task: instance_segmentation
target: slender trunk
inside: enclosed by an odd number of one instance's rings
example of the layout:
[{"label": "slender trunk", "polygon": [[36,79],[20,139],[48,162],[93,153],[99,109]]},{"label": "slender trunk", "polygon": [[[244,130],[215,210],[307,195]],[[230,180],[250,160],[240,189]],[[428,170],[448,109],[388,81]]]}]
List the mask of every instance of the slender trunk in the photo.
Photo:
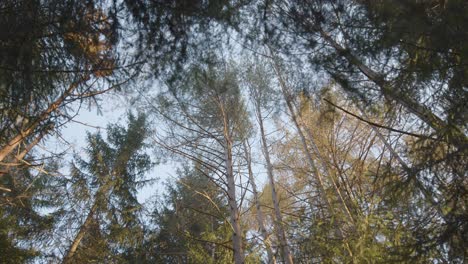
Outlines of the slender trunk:
[{"label": "slender trunk", "polygon": [[[292,102],[292,99],[287,88],[286,83],[283,78],[281,74],[280,69],[275,61],[273,60],[275,71],[278,77],[282,91],[284,97],[288,107],[291,116],[301,138],[301,141],[304,146],[309,162],[315,169],[319,178],[321,185],[323,185],[323,182],[321,178],[320,173],[317,169],[309,151],[308,145],[305,137],[302,131],[301,127],[306,128],[306,126],[302,120],[302,116],[300,114],[296,114],[296,111]],[[313,136],[311,132],[307,129],[305,129],[307,135],[311,146],[314,153],[315,153],[321,164],[326,177],[328,177],[332,183],[333,187],[339,198],[339,199],[351,221],[354,223],[354,219],[341,191],[338,187],[335,180],[328,170],[328,167],[316,144]]]},{"label": "slender trunk", "polygon": [[74,256],[81,241],[86,234],[91,223],[92,223],[93,217],[97,209],[97,200],[95,200],[93,205],[87,216],[85,221],[81,226],[71,245],[70,246],[68,251],[62,262],[62,264],[66,264],[70,263]]},{"label": "slender trunk", "polygon": [[316,26],[315,28],[318,29],[323,39],[327,42],[342,56],[350,63],[354,65],[370,80],[380,87],[382,94],[404,106],[409,112],[417,116],[421,120],[434,129],[440,135],[448,134],[448,141],[459,149],[464,149],[468,144],[468,140],[465,134],[456,125],[448,124],[443,120],[432,112],[429,108],[423,105],[399,91],[399,89],[391,86],[384,78],[384,77],[373,70],[366,65],[349,50],[338,43],[329,35],[320,28]]},{"label": "slender trunk", "polygon": [[219,109],[222,115],[223,128],[224,146],[224,154],[225,156],[224,161],[226,169],[227,190],[228,200],[228,204],[230,212],[230,221],[233,232],[232,238],[234,258],[234,264],[242,264],[245,262],[243,250],[242,245],[242,233],[240,223],[240,215],[239,210],[237,205],[236,192],[235,177],[233,169],[232,141],[232,138],[228,113],[225,110],[224,105],[221,100],[218,100]]},{"label": "slender trunk", "polygon": [[228,201],[230,213],[230,220],[233,231],[232,239],[234,254],[234,262],[237,264],[244,264],[244,258],[242,246],[242,236],[240,224],[240,216],[239,211],[237,206],[235,181],[234,176],[233,169],[232,144],[229,138],[226,138],[225,155],[225,160],[227,183]]},{"label": "slender trunk", "polygon": [[29,153],[31,149],[39,143],[42,139],[52,128],[52,126],[43,131],[30,143],[24,148],[24,150],[14,157],[14,161],[11,163],[8,162],[4,163],[5,167],[5,169],[1,171],[0,170],[0,175],[9,173],[13,166],[18,166],[22,164],[21,161],[23,161],[24,157]]},{"label": "slender trunk", "polygon": [[251,156],[250,152],[246,143],[244,142],[245,155],[247,160],[249,180],[252,186],[253,197],[257,212],[256,217],[264,243],[266,248],[268,260],[268,264],[276,264],[276,260],[274,255],[271,249],[271,245],[268,233],[264,225],[264,218],[260,203],[258,196],[257,188],[253,174],[251,163]]},{"label": "slender trunk", "polygon": [[32,135],[42,122],[49,118],[51,114],[57,110],[71,93],[78,87],[81,82],[85,81],[90,77],[85,77],[79,81],[72,83],[56,101],[49,105],[47,109],[40,114],[38,118],[37,118],[23,130],[6,143],[7,144],[0,149],[0,162],[2,162],[5,158],[8,155],[26,138]]},{"label": "slender trunk", "polygon": [[[302,124],[296,113],[293,105],[291,96],[287,89],[286,83],[281,74],[280,69],[270,49],[271,57],[273,62],[272,64],[278,78],[282,92],[284,98],[292,119],[300,138],[302,146],[306,155],[307,160],[312,170],[318,181],[319,189],[321,195],[324,199],[329,207],[331,214],[334,215],[333,205],[331,201],[326,193],[324,182],[322,176],[315,163],[310,150],[309,149],[307,141],[301,127]],[[345,241],[344,243],[349,254],[353,258],[353,254],[348,243]],[[343,229],[341,226],[337,226],[337,228],[341,233],[343,237],[344,235]],[[341,200],[347,211],[350,217],[351,215],[346,205],[343,200]],[[339,193],[340,193],[335,183],[333,188]],[[334,182],[332,178],[333,184]]]},{"label": "slender trunk", "polygon": [[272,199],[274,207],[276,221],[275,222],[275,226],[277,231],[277,235],[279,239],[281,248],[283,254],[284,262],[288,264],[293,264],[293,259],[289,247],[287,240],[286,234],[283,225],[283,220],[278,198],[276,190],[275,181],[273,173],[273,168],[271,162],[267,143],[263,123],[263,118],[261,113],[261,109],[257,105],[257,113],[260,129],[262,148],[266,163],[267,173],[269,180],[270,188],[271,186]]},{"label": "slender trunk", "polygon": [[325,172],[325,176],[329,178],[331,180],[333,187],[339,198],[349,218],[354,225],[354,219],[350,209],[344,198],[344,197],[333,176],[328,169],[328,166],[320,152],[320,151],[315,143],[315,141],[314,137],[310,131],[306,126],[303,121],[301,115],[299,114],[297,119],[300,126],[305,128],[306,134],[308,136],[310,144],[312,148],[320,162],[322,166],[323,171]]},{"label": "slender trunk", "polygon": [[[216,245],[217,244],[213,243],[211,245],[211,258],[213,262],[216,262],[216,258],[215,260],[216,254]],[[213,216],[210,217],[211,223],[211,231],[213,234],[215,230],[214,229],[214,223],[215,225],[214,221],[215,221]]]},{"label": "slender trunk", "polygon": [[64,258],[62,262],[62,264],[68,264],[73,258],[81,241],[86,234],[93,219],[94,215],[96,212],[98,208],[98,200],[104,196],[108,191],[109,190],[109,186],[105,184],[102,184],[98,189],[94,197],[94,201],[92,206],[86,218],[84,223],[81,225],[79,230],[75,238],[70,246],[66,256]]},{"label": "slender trunk", "polygon": [[280,69],[272,55],[273,67],[280,83],[281,90],[285,101],[291,116],[291,118],[295,126],[297,131],[308,162],[311,168],[313,173],[316,177],[318,181],[319,185],[320,191],[330,206],[331,204],[327,197],[325,192],[325,188],[320,172],[319,172],[310,152],[307,142],[296,115],[294,108],[292,104],[291,96],[287,90],[285,81],[283,79],[280,73]]}]

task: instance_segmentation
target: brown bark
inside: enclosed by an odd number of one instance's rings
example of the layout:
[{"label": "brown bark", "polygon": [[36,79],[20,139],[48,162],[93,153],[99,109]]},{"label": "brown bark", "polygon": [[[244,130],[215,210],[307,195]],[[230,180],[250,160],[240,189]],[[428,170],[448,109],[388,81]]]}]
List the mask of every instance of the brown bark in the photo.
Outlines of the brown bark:
[{"label": "brown bark", "polygon": [[48,128],[41,133],[30,143],[17,155],[14,157],[13,161],[9,162],[1,163],[0,164],[5,165],[4,169],[0,171],[0,176],[1,176],[10,172],[13,166],[19,166],[21,165],[24,158],[31,149],[38,144],[43,137],[49,132],[51,128]]},{"label": "brown bark", "polygon": [[93,206],[89,212],[84,223],[81,225],[79,230],[68,250],[66,255],[63,259],[62,264],[66,264],[71,263],[72,260],[76,252],[81,241],[84,237],[85,236],[88,229],[92,222],[95,211],[96,213],[97,207],[97,203],[96,199],[93,205]]},{"label": "brown bark", "polygon": [[32,135],[42,122],[46,120],[50,117],[51,113],[55,112],[62,104],[66,99],[79,85],[81,83],[89,79],[89,75],[77,81],[72,83],[56,101],[49,105],[47,109],[43,112],[23,130],[7,142],[5,146],[0,149],[0,162],[1,162],[25,139]]}]

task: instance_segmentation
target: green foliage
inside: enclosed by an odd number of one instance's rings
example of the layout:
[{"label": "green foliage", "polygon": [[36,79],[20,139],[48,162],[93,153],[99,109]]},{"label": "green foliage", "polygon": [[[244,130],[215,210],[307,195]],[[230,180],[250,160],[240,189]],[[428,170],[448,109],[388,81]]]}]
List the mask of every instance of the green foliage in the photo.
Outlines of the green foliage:
[{"label": "green foliage", "polygon": [[[467,134],[467,114],[461,105],[466,105],[467,68],[463,61],[466,56],[468,36],[465,29],[468,25],[467,15],[468,5],[466,1],[333,1],[326,2],[311,0],[307,1],[272,1],[271,5],[263,6],[266,42],[275,48],[276,55],[292,61],[296,58],[299,62],[295,68],[303,68],[305,59],[318,73],[325,72],[346,92],[370,119],[383,114],[390,120],[390,129],[417,131],[421,135],[409,140],[418,142],[407,146],[404,139],[396,144],[398,154],[406,164],[399,172],[391,172],[401,175],[398,186],[406,190],[406,199],[413,201],[408,207],[409,212],[420,211],[419,215],[412,213],[404,214],[408,237],[418,238],[401,242],[415,252],[409,254],[401,253],[412,260],[412,255],[444,260],[444,255],[434,253],[444,251],[450,261],[459,261],[467,257],[465,238],[468,233],[462,219],[466,219],[466,184],[462,181],[466,178]],[[444,205],[449,205],[451,213],[445,213],[439,208]],[[398,207],[398,202],[394,199],[393,206]],[[424,223],[433,222],[428,228]],[[380,109],[375,109],[382,104],[386,105]],[[298,49],[301,55],[293,54]]]},{"label": "green foliage", "polygon": [[151,69],[156,76],[163,75],[173,81],[183,76],[181,73],[185,63],[194,57],[199,58],[200,53],[210,53],[212,49],[218,48],[224,37],[221,30],[226,30],[230,28],[238,28],[241,21],[241,13],[238,11],[248,4],[250,0],[214,0],[207,1],[191,0],[150,1],[136,0],[127,0],[123,3],[131,16],[131,20],[135,22],[138,35],[136,45],[138,56],[150,63]]},{"label": "green foliage", "polygon": [[80,244],[75,255],[72,260],[77,263],[102,260],[110,258],[116,261],[120,258],[118,253],[135,247],[143,242],[143,225],[140,218],[142,207],[136,196],[137,192],[145,183],[144,174],[151,168],[152,164],[148,155],[142,151],[145,147],[144,141],[147,134],[147,126],[144,115],[135,116],[129,113],[128,118],[128,128],[113,124],[107,128],[107,141],[103,139],[100,133],[94,134],[88,134],[87,160],[79,158],[72,165],[72,177],[70,181],[71,193],[69,194],[72,199],[66,202],[71,209],[78,205],[82,205],[84,209],[77,211],[70,211],[68,215],[69,221],[74,221],[75,217],[90,219],[90,223],[71,223],[78,226],[78,230],[85,230],[86,234]]},{"label": "green foliage", "polygon": [[[75,83],[79,84],[75,94],[84,99],[80,94],[90,92],[89,87],[83,87],[80,80],[93,78],[110,77],[115,61],[113,52],[114,44],[112,40],[116,33],[111,30],[112,24],[117,22],[107,17],[100,1],[90,4],[80,1],[7,1],[0,3],[0,26],[3,30],[0,36],[0,104],[0,143],[8,140],[18,132],[25,130],[44,113],[51,103],[61,96],[68,87]],[[63,117],[70,118],[63,104],[58,104],[62,109],[61,114],[53,110],[43,123],[34,128],[34,134],[39,134],[54,124],[63,123]],[[71,100],[76,100],[68,94],[64,95]],[[27,133],[25,137],[31,136]]]},{"label": "green foliage", "polygon": [[38,170],[28,170],[29,166],[25,165],[19,165],[10,169],[0,177],[0,184],[3,188],[0,194],[0,238],[1,242],[0,259],[11,261],[7,263],[22,263],[35,257],[41,255],[41,250],[47,243],[48,237],[53,230],[53,226],[61,212],[59,211],[49,214],[43,214],[44,210],[55,210],[60,204],[60,190],[58,187],[58,182],[46,172],[55,172],[57,163],[49,161],[49,165],[43,166]]},{"label": "green foliage", "polygon": [[[0,247],[0,263],[58,261],[56,246],[66,254],[67,238],[80,244],[71,259],[71,263],[228,263],[233,261],[232,230],[226,189],[232,194],[249,195],[249,185],[243,181],[246,170],[239,143],[254,136],[250,113],[245,98],[249,92],[258,118],[264,113],[266,131],[276,124],[277,128],[267,147],[271,147],[285,227],[297,263],[425,263],[429,262],[462,263],[468,256],[467,170],[468,32],[468,1],[411,0],[403,1],[337,0],[333,1],[169,0],[78,1],[74,0],[0,0]],[[145,116],[129,115],[128,126],[110,125],[105,133],[88,134],[83,158],[77,153],[70,167],[71,175],[60,175],[60,156],[47,157],[34,149],[71,119],[83,103],[97,103],[96,95],[113,89],[128,88],[148,77],[161,78],[168,89],[147,94],[158,99],[152,113],[159,121],[154,142],[194,162],[180,170],[176,181],[168,184],[166,197],[144,218],[145,207],[137,201],[137,193],[146,182],[145,176],[153,164],[144,150],[148,129]],[[259,263],[264,255],[262,241],[256,237],[256,227],[241,219],[247,263]],[[267,59],[249,58],[240,63],[218,59],[226,56],[224,48],[228,48],[228,57],[241,51],[260,53]],[[271,208],[270,189],[263,187],[262,204]],[[280,81],[291,108],[285,109],[278,88]],[[267,231],[273,230],[272,213],[265,209]],[[278,253],[278,240],[272,237],[272,249]],[[230,185],[226,183],[227,170],[233,170]],[[298,124],[287,116],[295,111]],[[240,34],[246,42],[237,45]],[[254,167],[254,177],[262,173]],[[173,156],[159,155],[158,160]],[[299,137],[297,128],[306,136]],[[269,66],[276,59],[274,70]]]},{"label": "green foliage", "polygon": [[221,191],[198,165],[191,169],[186,167],[179,171],[179,176],[176,182],[168,185],[168,192],[162,207],[157,207],[152,215],[151,219],[157,227],[150,235],[149,241],[143,247],[150,248],[152,253],[147,256],[149,262],[174,263],[179,259],[183,259],[189,263],[224,263],[232,261],[232,252],[229,248],[231,232],[228,219],[227,203]]}]

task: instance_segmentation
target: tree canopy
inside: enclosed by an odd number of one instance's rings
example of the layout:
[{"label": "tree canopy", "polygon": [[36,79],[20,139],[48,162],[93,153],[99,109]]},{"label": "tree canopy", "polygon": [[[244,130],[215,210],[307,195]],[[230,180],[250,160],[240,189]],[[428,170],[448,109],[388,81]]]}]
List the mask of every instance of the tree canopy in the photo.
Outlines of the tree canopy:
[{"label": "tree canopy", "polygon": [[[5,0],[0,2],[0,255],[1,263],[299,263],[462,263],[468,259],[467,161],[468,149],[468,2],[460,0],[395,1],[341,0],[205,0],[154,0]],[[116,112],[101,112],[111,106],[128,113],[124,120],[102,125],[78,118],[88,110],[117,119]],[[69,127],[81,125],[90,132],[77,135],[86,145],[70,141]],[[165,185],[155,178],[167,179]]]}]

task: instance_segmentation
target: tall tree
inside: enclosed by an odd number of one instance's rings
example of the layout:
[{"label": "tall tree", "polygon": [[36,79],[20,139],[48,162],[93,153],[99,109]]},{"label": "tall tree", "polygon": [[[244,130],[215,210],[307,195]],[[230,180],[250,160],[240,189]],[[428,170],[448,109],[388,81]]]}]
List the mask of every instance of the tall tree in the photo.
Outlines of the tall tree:
[{"label": "tall tree", "polygon": [[61,126],[64,122],[72,118],[73,109],[68,108],[70,103],[74,101],[80,102],[104,91],[103,85],[93,85],[93,82],[106,78],[109,82],[115,66],[118,62],[113,49],[115,44],[115,33],[112,29],[113,23],[117,23],[105,13],[101,2],[88,4],[72,1],[47,1],[43,3],[39,1],[3,1],[1,5],[1,15],[0,26],[3,30],[0,36],[0,53],[2,58],[0,62],[0,95],[1,122],[0,139],[2,145],[0,149],[0,162],[10,155],[9,162],[15,162],[22,157],[12,154],[16,149],[18,153],[30,150],[45,134]]},{"label": "tall tree", "polygon": [[[19,164],[11,168],[8,173],[0,177],[0,182],[3,187],[0,194],[0,259],[6,263],[22,263],[45,257],[42,250],[48,243],[50,237],[54,231],[53,227],[57,220],[61,216],[61,212],[54,210],[60,205],[61,193],[60,185],[57,179],[58,176],[57,169],[60,164],[58,161],[50,160],[44,160],[38,165],[31,168],[28,164],[23,165]],[[54,211],[54,213],[44,214],[44,211]],[[26,160],[30,161],[27,156]]]},{"label": "tall tree", "polygon": [[[147,131],[147,125],[143,114],[136,117],[130,114],[127,128],[117,125],[108,126],[107,143],[98,132],[98,134],[88,134],[88,141],[89,145],[87,149],[88,160],[78,158],[72,165],[72,175],[70,187],[72,201],[68,201],[71,211],[66,217],[79,221],[66,224],[78,227],[63,259],[63,263],[79,263],[94,260],[100,261],[118,259],[118,252],[129,247],[135,247],[142,239],[142,224],[138,214],[142,209],[136,197],[137,191],[143,184],[142,180],[145,172],[151,167],[151,162],[148,156],[142,152]],[[77,208],[80,204],[84,208]]]},{"label": "tall tree", "polygon": [[[465,1],[399,1],[395,2],[375,1],[310,1],[297,2],[284,1],[271,1],[261,7],[263,12],[261,18],[264,22],[264,39],[289,59],[295,58],[302,63],[308,62],[319,72],[325,72],[351,94],[353,98],[368,115],[380,104],[386,104],[387,115],[399,116],[388,129],[401,135],[417,135],[409,145],[403,140],[399,141],[401,154],[411,160],[411,170],[405,171],[407,182],[423,182],[429,187],[432,198],[449,207],[450,217],[435,214],[432,221],[439,222],[439,243],[434,244],[432,238],[420,243],[451,253],[454,259],[463,259],[466,254],[464,242],[467,232],[462,220],[467,214],[460,208],[465,208],[465,199],[454,198],[467,196],[465,180],[467,145],[466,124],[466,112],[460,108],[466,100],[466,66],[461,62],[466,55],[466,45],[461,44],[468,36],[462,29],[468,23],[466,12],[468,6]],[[454,226],[461,227],[462,232],[454,231]],[[433,216],[429,212],[420,218]],[[418,233],[426,233],[423,228]]]},{"label": "tall tree", "polygon": [[[167,194],[162,204],[157,206],[151,216],[151,220],[157,228],[150,232],[142,249],[146,252],[145,260],[149,263],[196,263],[200,262],[213,263],[224,263],[232,261],[231,238],[232,233],[229,222],[229,212],[225,195],[207,176],[211,172],[196,164],[191,168],[186,166],[178,171],[179,176],[176,181],[168,184]],[[162,201],[157,201],[158,205]]]},{"label": "tall tree", "polygon": [[155,109],[169,125],[165,139],[157,142],[174,153],[198,162],[216,176],[213,180],[223,189],[225,190],[229,205],[231,226],[233,230],[232,239],[235,263],[244,263],[243,233],[241,229],[241,222],[236,187],[235,163],[236,155],[235,151],[237,146],[250,130],[247,114],[240,92],[236,71],[225,62],[221,62],[217,64],[194,65],[189,72],[186,80],[176,87],[170,86],[168,91],[160,96],[159,101],[161,110]]},{"label": "tall tree", "polygon": [[217,48],[225,41],[225,30],[238,29],[242,18],[242,9],[247,6],[250,0],[211,0],[207,1],[195,0],[174,0],[164,1],[124,0],[124,5],[131,15],[131,19],[136,25],[135,30],[137,34],[136,42],[137,54],[151,65],[151,71],[158,77],[169,73],[170,81],[174,81],[184,67],[184,63],[194,57],[198,59],[200,53],[205,53]]},{"label": "tall tree", "polygon": [[263,117],[265,108],[271,107],[273,92],[270,76],[267,72],[266,68],[261,66],[259,63],[249,69],[246,77],[250,95],[253,105],[260,132],[261,147],[265,160],[265,165],[267,172],[275,214],[275,228],[282,251],[283,260],[285,263],[292,264],[293,261],[283,224],[283,218],[279,204],[279,200],[277,195],[275,179],[272,163],[270,157],[270,152],[266,136],[267,132],[265,130],[264,121],[265,117]]},{"label": "tall tree", "polygon": [[[437,1],[430,1],[423,3],[412,1],[406,4],[396,3],[386,4],[355,1],[341,1],[326,3],[314,0],[300,3],[287,3],[280,1],[274,4],[282,14],[276,13],[278,19],[284,21],[286,25],[304,40],[297,42],[303,48],[311,50],[327,46],[323,51],[309,56],[311,61],[327,71],[334,77],[340,77],[351,81],[363,77],[372,82],[379,93],[365,93],[370,90],[364,86],[354,91],[369,100],[379,94],[388,100],[402,106],[408,111],[434,130],[442,139],[459,149],[463,149],[467,142],[466,135],[463,134],[463,123],[455,124],[448,119],[444,121],[433,107],[438,102],[423,103],[426,85],[439,85],[451,80],[451,75],[437,73],[440,68],[436,66],[423,70],[417,70],[411,61],[422,60],[422,54],[414,51],[424,49],[430,53],[438,53],[430,47],[419,47],[414,38],[424,38],[427,29],[432,31],[429,44],[436,43],[446,37],[435,33],[454,22],[449,19],[447,6],[439,5]],[[457,72],[453,86],[447,86],[447,92],[450,93],[465,83]],[[450,9],[466,10],[466,3],[455,1],[450,5]],[[434,55],[434,59],[442,63],[440,56],[451,53],[447,45],[439,50],[441,55]],[[464,69],[460,63],[452,64],[448,59],[443,67]],[[466,18],[457,12],[454,20],[464,23]],[[410,33],[404,30],[408,28],[397,24],[414,23]],[[379,16],[372,17],[374,9],[382,11]],[[412,10],[419,10],[413,16],[404,16]],[[437,21],[437,27],[431,28],[429,21]],[[457,34],[455,38],[466,37],[466,33]],[[443,101],[442,105],[449,106],[451,102]],[[339,33],[342,40],[337,39]],[[398,10],[391,13],[391,9]],[[293,22],[287,25],[286,21]],[[417,47],[410,48],[411,44]],[[370,44],[376,42],[380,45]],[[434,83],[428,84],[432,79]],[[460,49],[452,45],[454,49]],[[428,10],[438,10],[433,12]]]},{"label": "tall tree", "polygon": [[265,218],[262,209],[262,205],[260,201],[259,193],[257,187],[256,180],[254,176],[253,163],[250,143],[248,141],[243,143],[245,154],[246,163],[250,185],[252,186],[252,197],[255,207],[256,221],[260,230],[260,231],[267,254],[268,262],[270,264],[276,264],[276,258],[273,251],[271,242],[270,235],[266,228]]}]

